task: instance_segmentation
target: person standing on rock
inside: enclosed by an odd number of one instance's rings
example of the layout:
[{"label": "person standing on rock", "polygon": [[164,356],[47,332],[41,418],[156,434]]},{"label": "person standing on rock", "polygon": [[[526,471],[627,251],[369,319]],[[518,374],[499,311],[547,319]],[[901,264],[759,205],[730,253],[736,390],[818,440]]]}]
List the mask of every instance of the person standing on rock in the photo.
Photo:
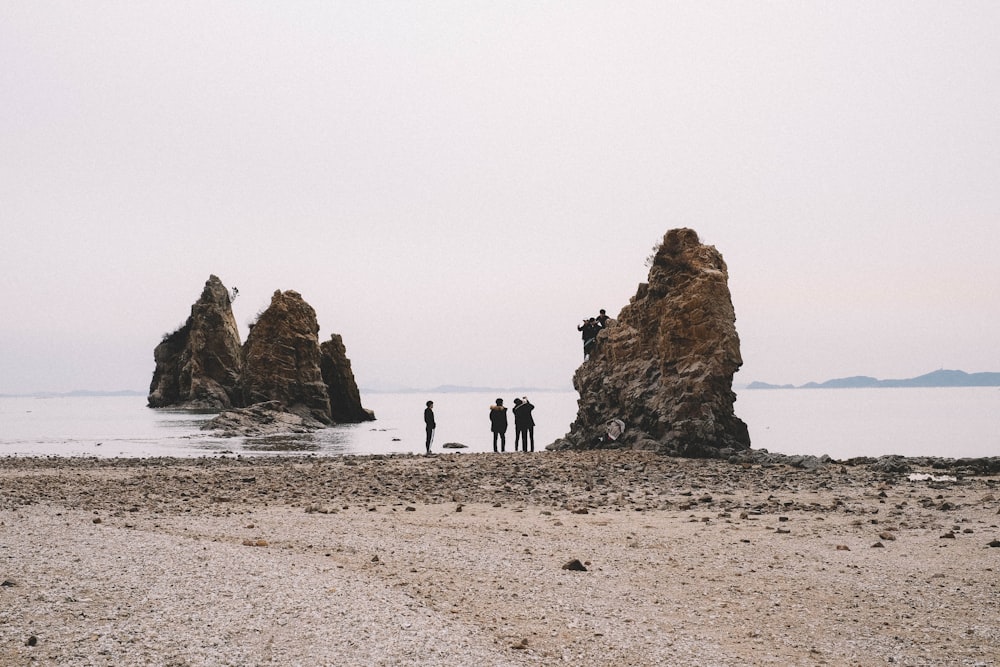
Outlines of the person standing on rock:
[{"label": "person standing on rock", "polygon": [[433,409],[434,402],[430,400],[426,402],[426,407],[424,413],[424,418],[426,434],[426,453],[430,454],[431,450],[431,446],[436,425]]},{"label": "person standing on rock", "polygon": [[584,359],[587,360],[596,342],[596,338],[601,328],[597,322],[596,318],[592,317],[587,320],[584,320],[582,324],[577,327],[578,331],[582,332],[584,355]]},{"label": "person standing on rock", "polygon": [[601,329],[607,328],[607,322],[611,319],[606,313],[605,309],[600,309],[599,314],[596,319],[597,323]]},{"label": "person standing on rock", "polygon": [[513,409],[515,428],[515,451],[518,451],[518,440],[522,442],[523,452],[527,453],[529,450],[528,440],[530,435],[530,451],[534,452],[534,442],[533,429],[535,424],[531,413],[534,407],[526,397],[522,399],[515,399]]},{"label": "person standing on rock", "polygon": [[497,453],[497,442],[499,437],[500,445],[500,452],[505,452],[505,436],[508,426],[507,413],[507,408],[503,406],[503,398],[496,398],[496,404],[490,407],[490,414],[491,430],[493,434],[493,451]]}]

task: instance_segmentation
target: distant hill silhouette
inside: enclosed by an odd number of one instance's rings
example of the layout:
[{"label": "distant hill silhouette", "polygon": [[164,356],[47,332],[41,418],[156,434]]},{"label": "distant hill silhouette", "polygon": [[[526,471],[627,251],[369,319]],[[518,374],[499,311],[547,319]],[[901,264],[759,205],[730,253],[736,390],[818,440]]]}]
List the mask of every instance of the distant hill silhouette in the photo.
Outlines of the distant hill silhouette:
[{"label": "distant hill silhouette", "polygon": [[949,370],[941,369],[914,378],[881,380],[867,376],[857,376],[827,380],[821,383],[811,382],[797,387],[789,384],[779,385],[756,381],[747,385],[747,389],[799,389],[830,388],[898,388],[921,387],[1000,387],[1000,372],[982,372],[970,374],[960,370]]}]

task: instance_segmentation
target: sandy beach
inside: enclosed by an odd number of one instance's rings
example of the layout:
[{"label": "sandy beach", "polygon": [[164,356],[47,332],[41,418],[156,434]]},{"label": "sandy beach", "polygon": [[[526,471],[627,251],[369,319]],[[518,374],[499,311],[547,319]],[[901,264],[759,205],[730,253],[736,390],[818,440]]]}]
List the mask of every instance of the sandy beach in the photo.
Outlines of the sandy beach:
[{"label": "sandy beach", "polygon": [[0,665],[946,665],[996,665],[1000,651],[1000,477],[959,473],[954,481],[908,481],[908,475],[868,465],[827,464],[816,469],[669,458],[637,452],[537,453],[381,457],[210,459],[2,459],[0,467]]}]

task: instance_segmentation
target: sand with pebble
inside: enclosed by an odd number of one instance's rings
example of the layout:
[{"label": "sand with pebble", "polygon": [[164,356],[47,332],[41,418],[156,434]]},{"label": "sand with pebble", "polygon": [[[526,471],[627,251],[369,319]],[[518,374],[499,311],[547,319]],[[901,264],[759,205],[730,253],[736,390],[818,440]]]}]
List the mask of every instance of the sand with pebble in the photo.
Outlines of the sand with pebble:
[{"label": "sand with pebble", "polygon": [[829,463],[814,469],[669,458],[648,453],[607,451],[328,458],[76,459],[9,458],[0,461],[0,665],[882,665],[996,665],[1000,652],[1000,478],[984,474],[915,480],[870,466]]}]

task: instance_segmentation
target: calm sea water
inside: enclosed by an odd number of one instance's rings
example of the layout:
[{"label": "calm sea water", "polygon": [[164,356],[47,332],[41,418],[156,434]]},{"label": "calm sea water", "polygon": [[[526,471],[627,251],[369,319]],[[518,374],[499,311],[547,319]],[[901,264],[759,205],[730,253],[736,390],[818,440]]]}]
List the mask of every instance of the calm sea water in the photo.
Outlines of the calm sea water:
[{"label": "calm sea water", "polygon": [[[460,442],[471,452],[493,451],[487,411],[497,395],[480,393],[418,394],[363,394],[363,404],[376,412],[377,421],[363,424],[336,426],[312,434],[264,438],[219,438],[201,431],[199,426],[212,415],[188,411],[148,409],[144,397],[0,398],[0,456],[86,456],[113,457],[198,456],[231,453],[247,455],[423,453],[423,408],[426,400],[434,400],[438,427],[433,448],[438,453],[445,442]],[[896,389],[739,390],[735,413],[749,425],[753,447],[786,454],[828,454],[836,459],[891,454],[957,457],[1000,456],[1000,388],[912,388]],[[576,392],[543,392],[529,396],[536,407],[536,451],[565,434],[576,413]],[[513,427],[508,434],[508,451],[513,449]],[[511,406],[515,396],[501,396]]]}]

